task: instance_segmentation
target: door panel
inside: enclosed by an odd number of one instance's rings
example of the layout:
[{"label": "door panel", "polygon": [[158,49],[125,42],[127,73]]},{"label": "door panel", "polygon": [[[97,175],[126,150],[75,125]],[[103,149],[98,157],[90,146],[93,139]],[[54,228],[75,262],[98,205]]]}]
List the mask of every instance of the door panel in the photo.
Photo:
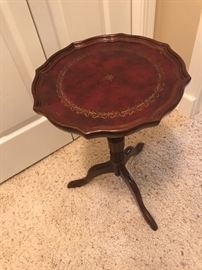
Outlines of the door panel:
[{"label": "door panel", "polygon": [[22,123],[28,119],[34,116],[34,113],[32,109],[32,102],[22,79],[18,71],[14,61],[0,33],[0,63],[6,63],[6,69],[1,66],[0,71],[1,84],[0,91],[0,115],[5,116],[0,123],[0,134],[6,134],[9,130]]},{"label": "door panel", "polygon": [[1,66],[0,71],[1,84],[0,93],[0,114],[1,116],[5,115],[7,117],[0,121],[0,134],[4,133],[5,134],[8,130],[30,118],[34,115],[32,108],[32,102],[22,79],[21,78],[14,61],[1,35],[0,36],[0,63],[6,63],[6,69]]},{"label": "door panel", "polygon": [[45,57],[27,4],[25,0],[19,1],[1,1],[0,4],[0,96],[0,182],[1,182],[29,166],[72,140],[71,134],[59,130],[50,124],[46,119],[35,114],[32,109],[33,103],[31,92],[31,84],[35,73],[35,69],[45,61]]},{"label": "door panel", "polygon": [[[131,0],[118,0],[114,1],[104,0],[70,0],[66,1],[60,0],[55,1],[51,0],[46,1],[42,0],[40,2],[33,0],[28,0],[29,5],[44,48],[46,54],[49,56],[54,52],[66,46],[72,42],[84,39],[96,35],[100,35],[108,33],[115,33],[120,32],[131,33]],[[50,40],[51,36],[52,43]]]},{"label": "door panel", "polygon": [[64,16],[68,31],[71,41],[81,40],[89,37],[97,35],[104,34],[103,13],[102,6],[102,2],[99,0],[88,0],[84,1],[80,0],[71,0],[69,1],[61,1],[62,7],[63,12],[65,16]]}]

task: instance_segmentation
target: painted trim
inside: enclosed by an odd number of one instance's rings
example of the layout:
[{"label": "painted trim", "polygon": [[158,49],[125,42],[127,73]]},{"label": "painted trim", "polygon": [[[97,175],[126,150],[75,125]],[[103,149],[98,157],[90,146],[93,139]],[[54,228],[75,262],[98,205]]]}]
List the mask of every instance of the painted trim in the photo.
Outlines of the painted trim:
[{"label": "painted trim", "polygon": [[41,118],[27,125],[0,139],[0,163],[1,167],[0,174],[0,183],[18,173],[33,164],[55,151],[65,145],[71,142],[72,138],[71,134],[60,130],[52,125],[45,117],[41,117]]},{"label": "painted trim", "polygon": [[144,1],[144,36],[146,36],[152,38],[153,38],[154,32],[155,18],[156,4],[156,0],[148,0]]},{"label": "painted trim", "polygon": [[193,109],[196,108],[197,101],[195,97],[192,95],[190,95],[186,93],[184,93],[183,97],[180,102],[178,106],[177,107],[178,111],[187,116],[192,116],[193,114]]},{"label": "painted trim", "polygon": [[131,4],[132,10],[131,14],[132,16],[131,21],[132,34],[135,35],[141,35],[152,38],[153,36],[154,30],[155,16],[156,4],[156,0],[132,0]]},{"label": "painted trim", "polygon": [[192,79],[190,83],[187,87],[185,91],[184,95],[178,107],[178,110],[183,114],[190,117],[194,115],[199,112],[202,108],[201,102],[202,98],[202,12],[201,14],[197,32],[194,46],[191,59],[189,70],[189,74],[191,75]]},{"label": "painted trim", "polygon": [[103,8],[104,24],[105,34],[111,34],[111,24],[110,15],[109,0],[102,0]]}]

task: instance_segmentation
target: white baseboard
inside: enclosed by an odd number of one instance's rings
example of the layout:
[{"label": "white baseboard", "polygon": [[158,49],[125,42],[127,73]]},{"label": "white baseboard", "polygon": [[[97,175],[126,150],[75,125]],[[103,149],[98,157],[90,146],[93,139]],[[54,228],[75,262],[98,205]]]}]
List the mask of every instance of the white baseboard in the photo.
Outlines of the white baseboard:
[{"label": "white baseboard", "polygon": [[177,107],[178,111],[182,113],[182,114],[187,116],[190,117],[197,113],[197,107],[196,109],[197,105],[197,100],[194,96],[184,93],[186,94],[184,94],[182,99]]},{"label": "white baseboard", "polygon": [[76,134],[72,134],[72,136],[74,140],[78,138],[80,136]]},{"label": "white baseboard", "polygon": [[0,138],[0,183],[6,180],[12,176],[18,173],[56,150],[72,141],[72,137],[70,133],[62,131],[58,129],[48,122],[48,120],[43,117],[35,121],[8,135]]}]

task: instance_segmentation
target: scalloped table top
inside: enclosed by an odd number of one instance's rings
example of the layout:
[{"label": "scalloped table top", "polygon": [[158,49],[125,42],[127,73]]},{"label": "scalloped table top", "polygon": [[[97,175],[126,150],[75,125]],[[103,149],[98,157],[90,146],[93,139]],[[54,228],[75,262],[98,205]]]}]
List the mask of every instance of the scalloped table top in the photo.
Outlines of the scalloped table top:
[{"label": "scalloped table top", "polygon": [[36,70],[36,74],[32,86],[32,91],[34,99],[34,110],[39,113],[47,117],[54,125],[65,130],[75,132],[81,134],[87,138],[100,136],[115,137],[124,136],[141,128],[158,124],[164,115],[171,111],[179,102],[183,94],[185,86],[191,79],[187,72],[183,60],[166,44],[145,37],[122,34],[99,36],[87,39],[83,41],[73,43],[53,55],[40,67]]}]

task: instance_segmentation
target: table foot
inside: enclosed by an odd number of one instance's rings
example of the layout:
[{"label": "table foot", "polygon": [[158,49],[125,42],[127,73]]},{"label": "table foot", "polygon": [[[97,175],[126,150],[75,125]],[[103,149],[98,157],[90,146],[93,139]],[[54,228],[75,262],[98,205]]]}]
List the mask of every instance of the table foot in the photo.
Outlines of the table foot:
[{"label": "table foot", "polygon": [[102,163],[95,165],[88,170],[87,176],[78,180],[75,180],[68,183],[67,187],[69,188],[73,188],[80,187],[87,184],[88,183],[92,180],[97,176],[101,175],[102,174],[109,173],[113,172],[113,167],[110,161],[104,163]]},{"label": "table foot", "polygon": [[124,149],[124,155],[125,163],[131,158],[129,157],[136,156],[142,151],[142,150],[144,146],[144,143],[141,142],[139,143],[134,147],[132,146],[128,146],[128,147]]},{"label": "table foot", "polygon": [[154,231],[155,231],[159,228],[158,227],[155,221],[149,212],[146,208],[143,202],[141,194],[139,189],[137,185],[128,171],[124,165],[120,165],[120,168],[119,166],[121,177],[123,178],[130,189],[132,193],[135,197],[137,201],[137,202],[145,220]]}]

